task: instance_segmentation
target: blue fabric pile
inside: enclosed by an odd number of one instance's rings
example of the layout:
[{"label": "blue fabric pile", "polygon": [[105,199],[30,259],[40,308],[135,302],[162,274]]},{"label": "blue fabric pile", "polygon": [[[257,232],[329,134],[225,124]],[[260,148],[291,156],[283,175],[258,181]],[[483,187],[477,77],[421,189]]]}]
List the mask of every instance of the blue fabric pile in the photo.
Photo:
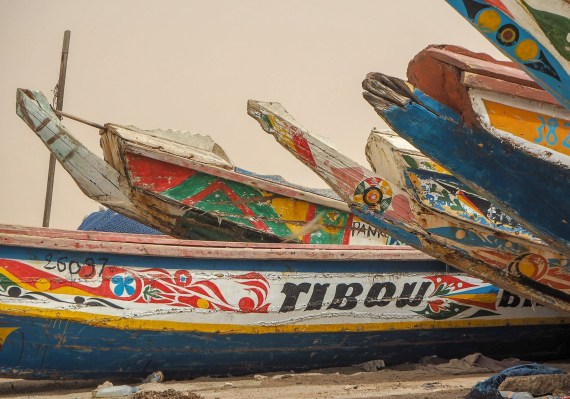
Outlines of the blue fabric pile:
[{"label": "blue fabric pile", "polygon": [[535,364],[520,365],[508,368],[484,381],[477,383],[472,390],[466,397],[466,399],[499,399],[503,398],[498,389],[501,384],[507,377],[536,375],[559,374],[563,374],[567,373],[563,370],[535,363]]},{"label": "blue fabric pile", "polygon": [[87,216],[78,228],[77,230],[88,231],[114,232],[119,233],[144,234],[161,235],[162,233],[152,228],[126,217],[108,209],[94,212]]}]

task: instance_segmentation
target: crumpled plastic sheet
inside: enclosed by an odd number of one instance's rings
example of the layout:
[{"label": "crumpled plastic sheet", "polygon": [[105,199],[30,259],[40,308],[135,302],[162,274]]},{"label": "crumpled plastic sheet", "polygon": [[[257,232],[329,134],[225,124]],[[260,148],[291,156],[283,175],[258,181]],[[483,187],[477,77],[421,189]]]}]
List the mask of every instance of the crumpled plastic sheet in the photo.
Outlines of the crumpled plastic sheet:
[{"label": "crumpled plastic sheet", "polygon": [[517,376],[540,375],[557,374],[566,374],[564,370],[535,363],[510,367],[491,377],[483,381],[476,384],[473,388],[471,392],[467,395],[466,399],[502,399],[503,397],[499,392],[498,388],[503,381],[508,377]]}]

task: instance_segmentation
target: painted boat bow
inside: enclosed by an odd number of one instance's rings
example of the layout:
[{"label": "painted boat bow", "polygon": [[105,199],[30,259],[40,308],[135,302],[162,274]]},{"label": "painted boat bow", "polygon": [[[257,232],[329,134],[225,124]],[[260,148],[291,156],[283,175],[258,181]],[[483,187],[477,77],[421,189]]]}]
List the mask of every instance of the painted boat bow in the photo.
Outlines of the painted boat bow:
[{"label": "painted boat bow", "polygon": [[[462,246],[461,242],[469,228],[456,221],[449,225],[444,215],[437,215],[421,207],[406,193],[377,174],[361,166],[319,140],[312,136],[293,119],[280,104],[248,100],[248,114],[258,121],[263,129],[274,136],[277,141],[303,163],[318,174],[342,198],[346,201],[357,216],[381,229],[392,236],[462,270],[493,282],[516,292],[523,293],[544,304],[565,311],[570,311],[570,295],[544,284],[531,281],[528,276],[521,274],[517,265],[525,256],[508,254],[514,263],[514,268],[506,264],[499,267],[489,264],[489,259],[478,252],[477,247],[468,243],[471,237]],[[388,92],[380,101],[392,104],[393,99],[405,105],[405,97]],[[560,256],[553,254],[546,248],[540,246],[535,249],[549,257],[559,260]],[[457,236],[440,234],[451,226],[462,226],[451,228]],[[430,228],[430,222],[441,222],[445,229]],[[409,88],[396,82],[391,86],[409,92]],[[492,233],[493,238],[501,235]],[[557,272],[557,268],[553,266],[552,271]]]},{"label": "painted boat bow", "polygon": [[71,176],[78,186],[88,197],[130,217],[136,218],[133,204],[125,193],[126,183],[117,172],[101,159],[91,152],[72,136],[69,132],[60,122],[44,95],[38,91],[23,89],[17,89],[17,113],[22,119],[36,134],[54,155],[61,165]]},{"label": "painted boat bow", "polygon": [[[364,97],[381,117],[399,134],[427,155],[451,171],[468,186],[499,206],[562,253],[570,254],[570,222],[568,211],[570,204],[567,194],[570,190],[570,157],[563,154],[554,154],[546,148],[530,143],[520,145],[498,134],[494,136],[489,134],[476,125],[466,126],[459,115],[453,110],[426,95],[418,89],[398,79],[379,73],[370,73],[363,82]],[[521,193],[540,193],[540,201],[536,205]],[[507,183],[513,190],[503,190]]]}]

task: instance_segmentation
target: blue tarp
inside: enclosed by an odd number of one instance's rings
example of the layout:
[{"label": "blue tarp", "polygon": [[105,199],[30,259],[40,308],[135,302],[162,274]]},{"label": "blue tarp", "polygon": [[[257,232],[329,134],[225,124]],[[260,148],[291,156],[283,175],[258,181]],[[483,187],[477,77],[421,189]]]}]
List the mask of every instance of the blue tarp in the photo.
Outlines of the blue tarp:
[{"label": "blue tarp", "polygon": [[501,399],[502,397],[498,389],[501,383],[508,377],[520,376],[537,375],[560,374],[567,374],[564,370],[534,363],[536,364],[532,364],[520,365],[508,368],[484,381],[477,383],[472,390],[467,396],[466,399]]},{"label": "blue tarp", "polygon": [[108,209],[94,212],[87,216],[78,228],[78,230],[89,231],[113,232],[120,233],[145,234],[152,234],[157,235],[162,233],[152,228],[126,217]]}]

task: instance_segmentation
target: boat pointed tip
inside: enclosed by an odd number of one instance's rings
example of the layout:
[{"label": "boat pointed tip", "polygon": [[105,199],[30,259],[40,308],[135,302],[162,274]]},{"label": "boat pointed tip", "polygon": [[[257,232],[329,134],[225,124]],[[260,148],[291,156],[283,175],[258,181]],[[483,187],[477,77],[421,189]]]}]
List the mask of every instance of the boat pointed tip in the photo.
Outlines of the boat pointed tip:
[{"label": "boat pointed tip", "polygon": [[362,95],[365,100],[373,107],[376,112],[380,114],[390,108],[393,104],[392,102],[387,101],[382,97],[377,96],[367,91],[363,91]]},{"label": "boat pointed tip", "polygon": [[16,93],[16,102],[17,112],[23,105],[24,98],[25,99],[34,99],[33,91],[29,90],[30,89],[17,88]]},{"label": "boat pointed tip", "polygon": [[21,88],[17,88],[16,95],[16,112],[21,118],[25,117],[30,109],[39,108],[46,112],[50,118],[58,119],[49,101],[41,91],[37,90],[27,89]]},{"label": "boat pointed tip", "polygon": [[22,88],[17,88],[16,93],[17,98],[19,98],[26,97],[31,99],[32,100],[37,101],[38,98],[45,97],[41,91],[37,90]]},{"label": "boat pointed tip", "polygon": [[284,110],[281,104],[277,102],[264,102],[250,99],[247,103],[247,111],[248,115],[257,120],[260,125],[264,131],[271,134],[276,133],[272,122],[268,114],[273,114],[278,113]]},{"label": "boat pointed tip", "polygon": [[412,87],[404,80],[378,72],[372,72],[367,74],[361,85],[365,91],[363,95],[366,101],[370,103],[379,114],[394,106],[405,108],[406,104],[415,98]]}]

